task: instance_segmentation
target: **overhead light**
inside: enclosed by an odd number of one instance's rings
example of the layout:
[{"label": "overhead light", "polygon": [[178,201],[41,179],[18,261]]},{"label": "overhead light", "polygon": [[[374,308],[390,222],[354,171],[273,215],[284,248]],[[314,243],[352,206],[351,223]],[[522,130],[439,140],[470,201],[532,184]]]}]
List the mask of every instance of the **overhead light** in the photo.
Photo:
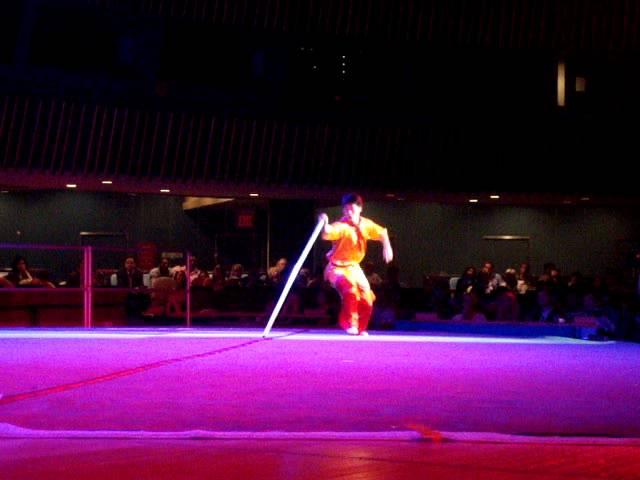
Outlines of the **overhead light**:
[{"label": "overhead light", "polygon": [[468,202],[471,203],[478,203],[479,200],[475,198],[471,198],[473,199],[469,199]]},{"label": "overhead light", "polygon": [[169,189],[160,189],[160,192],[163,193],[169,193],[172,191]]},{"label": "overhead light", "polygon": [[0,192],[2,194],[6,194],[10,192],[7,190],[3,190],[1,191]]},{"label": "overhead light", "polygon": [[258,197],[260,196],[259,193],[250,193],[249,196],[252,197]]},{"label": "overhead light", "polygon": [[182,206],[184,210],[189,210],[203,207],[225,203],[235,200],[232,198],[204,197],[185,197]]},{"label": "overhead light", "polygon": [[581,197],[580,200],[583,201],[590,201],[590,197]]},{"label": "overhead light", "polygon": [[395,194],[393,193],[387,193],[385,196],[388,198],[395,198]]},{"label": "overhead light", "polygon": [[72,189],[77,188],[77,184],[66,184],[66,187]]},{"label": "overhead light", "polygon": [[560,61],[557,66],[557,78],[556,82],[557,96],[557,105],[564,108],[566,100],[565,92],[566,74],[566,68],[564,62]]},{"label": "overhead light", "polygon": [[500,195],[490,195],[490,199],[500,199]]},{"label": "overhead light", "polygon": [[106,185],[111,185],[113,182],[110,180],[104,180],[100,182],[103,184]]}]

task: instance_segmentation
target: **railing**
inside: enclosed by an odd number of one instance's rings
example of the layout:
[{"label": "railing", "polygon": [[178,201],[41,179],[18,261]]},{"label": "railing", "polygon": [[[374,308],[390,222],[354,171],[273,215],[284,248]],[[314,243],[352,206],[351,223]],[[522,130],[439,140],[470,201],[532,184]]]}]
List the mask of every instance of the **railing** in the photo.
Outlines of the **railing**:
[{"label": "railing", "polygon": [[[82,293],[82,324],[84,328],[93,328],[95,324],[94,319],[94,294],[97,289],[103,292],[104,288],[97,288],[93,283],[94,271],[94,252],[98,251],[103,252],[122,253],[123,257],[131,254],[135,249],[87,246],[68,246],[37,244],[30,244],[0,243],[0,252],[5,251],[22,252],[27,251],[62,252],[77,252],[81,254],[80,287],[57,287],[53,289],[48,287],[31,287],[27,288],[21,287],[0,288],[0,315],[3,307],[9,307],[6,299],[8,294],[20,292],[25,295],[41,294],[47,291],[47,296],[52,295],[60,296],[66,292],[76,292],[80,289]],[[184,290],[185,294],[185,323],[187,327],[192,327],[191,294],[191,286],[190,281],[192,256],[190,252],[184,252],[186,281]],[[139,291],[138,289],[120,288],[108,288],[108,292],[126,292]],[[144,293],[151,293],[155,290],[151,284],[151,288],[144,288]]]}]

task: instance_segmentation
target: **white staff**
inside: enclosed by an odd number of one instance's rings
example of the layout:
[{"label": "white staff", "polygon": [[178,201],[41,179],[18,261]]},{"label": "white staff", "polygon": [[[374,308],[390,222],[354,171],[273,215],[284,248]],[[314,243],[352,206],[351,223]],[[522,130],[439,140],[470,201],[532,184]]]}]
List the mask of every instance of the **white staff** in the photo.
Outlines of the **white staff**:
[{"label": "white staff", "polygon": [[324,219],[320,219],[317,224],[298,260],[292,269],[287,281],[272,313],[271,314],[268,322],[263,333],[263,338],[267,337],[275,320],[278,315],[289,292],[293,283],[295,280],[303,264],[307,257],[310,250],[321,231],[324,225]]}]

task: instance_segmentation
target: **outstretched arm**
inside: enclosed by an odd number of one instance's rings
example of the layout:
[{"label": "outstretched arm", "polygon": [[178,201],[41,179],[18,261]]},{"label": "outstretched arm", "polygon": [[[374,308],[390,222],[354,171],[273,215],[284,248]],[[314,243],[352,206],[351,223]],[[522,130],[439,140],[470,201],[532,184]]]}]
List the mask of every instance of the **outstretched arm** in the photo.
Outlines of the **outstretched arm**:
[{"label": "outstretched arm", "polygon": [[383,258],[386,263],[390,263],[393,259],[393,252],[387,231],[385,230],[383,234],[381,239],[383,247]]}]

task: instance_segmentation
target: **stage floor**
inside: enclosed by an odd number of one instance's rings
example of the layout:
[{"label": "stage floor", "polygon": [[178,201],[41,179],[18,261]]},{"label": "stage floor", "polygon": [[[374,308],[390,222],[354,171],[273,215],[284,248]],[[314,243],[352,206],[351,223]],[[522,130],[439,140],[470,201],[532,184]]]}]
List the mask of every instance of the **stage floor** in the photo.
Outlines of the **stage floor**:
[{"label": "stage floor", "polygon": [[[379,333],[366,337],[350,337],[336,330],[274,329],[266,340],[258,329],[171,329],[5,329],[0,332],[0,471],[11,472],[10,478],[42,478],[63,464],[72,469],[65,474],[102,478],[99,472],[105,465],[121,478],[160,478],[166,470],[171,478],[404,478],[430,473],[437,478],[565,478],[603,477],[596,469],[610,468],[611,478],[640,478],[640,344],[619,342],[594,342],[558,337],[525,338]],[[210,476],[217,467],[225,474]]]}]

